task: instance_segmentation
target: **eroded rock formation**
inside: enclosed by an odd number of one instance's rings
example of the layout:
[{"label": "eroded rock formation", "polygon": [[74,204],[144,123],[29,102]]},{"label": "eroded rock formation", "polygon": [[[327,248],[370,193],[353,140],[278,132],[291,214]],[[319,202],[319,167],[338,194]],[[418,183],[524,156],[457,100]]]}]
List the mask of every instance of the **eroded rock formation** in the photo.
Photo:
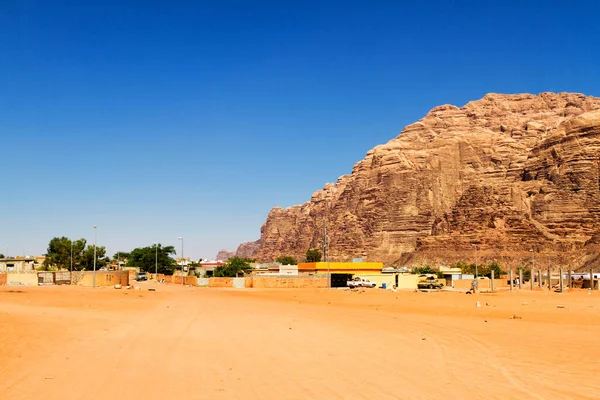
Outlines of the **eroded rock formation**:
[{"label": "eroded rock formation", "polygon": [[236,257],[252,259],[256,258],[256,255],[260,247],[260,239],[253,242],[246,242],[239,245],[236,251]]},{"label": "eroded rock formation", "polygon": [[227,249],[221,249],[217,254],[215,259],[217,260],[226,261],[230,258],[234,257],[235,256],[235,252],[226,250]]},{"label": "eroded rock formation", "polygon": [[270,261],[284,253],[302,259],[307,249],[313,247],[322,248],[322,229],[325,222],[329,236],[331,260],[347,260],[357,257],[399,265],[451,263],[456,261],[475,262],[473,243],[477,245],[480,262],[499,261],[507,268],[527,264],[534,249],[539,263],[578,267],[593,260],[600,234],[600,99],[572,93],[543,93],[537,96],[528,94],[510,95],[490,94],[461,108],[445,105],[434,108],[421,120],[406,127],[398,137],[369,151],[364,159],[355,165],[351,174],[340,177],[336,184],[328,184],[304,204],[284,209],[276,207],[270,213],[261,230],[261,244],[256,257],[262,261]]},{"label": "eroded rock formation", "polygon": [[220,250],[217,255],[215,259],[225,261],[233,257],[238,257],[251,259],[255,258],[260,246],[260,240],[252,242],[247,242],[240,244],[235,252],[233,252],[226,250]]}]

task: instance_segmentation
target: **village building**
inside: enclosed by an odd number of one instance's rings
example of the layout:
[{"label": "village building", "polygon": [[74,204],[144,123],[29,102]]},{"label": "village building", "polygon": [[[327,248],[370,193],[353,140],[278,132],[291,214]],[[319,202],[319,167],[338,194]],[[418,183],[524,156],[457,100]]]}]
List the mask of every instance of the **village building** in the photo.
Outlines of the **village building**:
[{"label": "village building", "polygon": [[383,269],[383,263],[379,262],[366,262],[363,261],[359,262],[323,262],[301,263],[298,264],[298,273],[319,274],[329,274],[327,273],[335,274],[355,274],[359,275],[366,274],[381,274]]},{"label": "village building", "polygon": [[36,257],[27,257],[19,256],[12,258],[4,258],[0,259],[0,272],[34,272],[37,265],[36,262]]}]

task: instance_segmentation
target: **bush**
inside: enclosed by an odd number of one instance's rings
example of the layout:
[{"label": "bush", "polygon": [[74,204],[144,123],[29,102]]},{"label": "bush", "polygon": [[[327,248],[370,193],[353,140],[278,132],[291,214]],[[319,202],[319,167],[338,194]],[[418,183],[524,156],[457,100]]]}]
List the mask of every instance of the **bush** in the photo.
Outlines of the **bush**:
[{"label": "bush", "polygon": [[275,260],[283,265],[297,265],[297,261],[294,257],[290,256],[282,256],[278,258]]},{"label": "bush", "polygon": [[411,271],[412,274],[438,274],[438,271],[433,269],[433,268],[428,265],[420,267],[414,267]]},{"label": "bush", "polygon": [[494,262],[488,265],[486,264],[480,264],[476,266],[475,264],[468,264],[460,262],[457,262],[454,267],[460,269],[463,274],[475,275],[477,270],[477,275],[486,277],[491,278],[491,273],[493,269],[495,278],[498,278],[502,275],[506,274],[506,272],[502,270],[498,263]]},{"label": "bush", "polygon": [[306,262],[320,262],[322,257],[322,252],[317,249],[309,249],[306,253]]},{"label": "bush", "polygon": [[229,259],[225,265],[219,266],[215,268],[213,275],[215,277],[235,277],[239,274],[243,274],[250,273],[253,268],[250,264],[249,260],[247,259],[236,257],[234,257]]}]

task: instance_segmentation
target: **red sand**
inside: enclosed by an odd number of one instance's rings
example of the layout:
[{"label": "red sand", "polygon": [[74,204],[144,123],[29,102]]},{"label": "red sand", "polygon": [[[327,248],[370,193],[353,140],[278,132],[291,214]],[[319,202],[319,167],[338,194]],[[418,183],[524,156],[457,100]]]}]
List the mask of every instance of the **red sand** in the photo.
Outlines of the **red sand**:
[{"label": "red sand", "polygon": [[[600,398],[600,293],[583,291],[560,294],[544,292],[481,294],[393,292],[374,289],[361,292],[319,289],[244,290],[197,288],[147,283],[141,291],[71,287],[0,287],[0,399],[429,399],[433,398],[472,399],[595,399]],[[156,286],[156,293],[145,290]],[[509,319],[515,314],[523,319]]]}]

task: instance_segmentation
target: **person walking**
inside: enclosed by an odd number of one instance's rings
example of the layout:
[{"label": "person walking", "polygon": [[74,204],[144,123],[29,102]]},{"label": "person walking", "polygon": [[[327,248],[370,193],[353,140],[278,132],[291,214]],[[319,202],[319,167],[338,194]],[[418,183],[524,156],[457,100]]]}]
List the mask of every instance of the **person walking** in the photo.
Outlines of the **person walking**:
[{"label": "person walking", "polygon": [[478,282],[476,278],[474,278],[471,284],[471,292],[473,293],[477,293],[478,287]]}]

